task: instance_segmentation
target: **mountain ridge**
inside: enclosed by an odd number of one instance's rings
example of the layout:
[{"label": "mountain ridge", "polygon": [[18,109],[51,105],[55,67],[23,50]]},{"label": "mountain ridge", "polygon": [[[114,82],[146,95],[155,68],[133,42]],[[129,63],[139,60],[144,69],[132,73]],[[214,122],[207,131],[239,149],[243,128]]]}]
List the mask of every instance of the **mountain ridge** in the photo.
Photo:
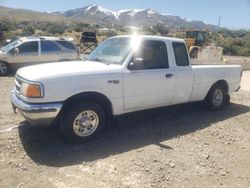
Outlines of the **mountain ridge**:
[{"label": "mountain ridge", "polygon": [[213,29],[217,26],[211,25],[213,24],[208,24],[202,21],[192,20],[178,16],[167,14],[161,13],[155,10],[151,9],[132,9],[120,10],[114,11],[100,6],[96,4],[92,4],[87,6],[80,8],[69,10],[61,13],[66,17],[87,19],[93,21],[97,22],[99,24],[103,25],[112,23],[115,24],[140,26],[147,25],[162,24],[174,28],[183,27],[188,28],[188,27],[196,29]]},{"label": "mountain ridge", "polygon": [[203,29],[214,30],[219,27],[200,21],[192,20],[178,16],[167,14],[161,13],[155,10],[151,9],[130,9],[120,10],[114,11],[100,6],[96,4],[91,5],[80,8],[69,10],[62,12],[57,11],[55,12],[47,11],[43,12],[39,12],[31,10],[11,8],[2,6],[0,6],[0,21],[16,21],[21,22],[30,21],[34,22],[35,21],[63,22],[74,22],[78,23],[83,22],[91,24],[97,24],[103,27],[114,25],[127,26],[137,26],[135,27],[152,26],[158,24],[164,25],[170,29],[196,29],[200,30]]}]

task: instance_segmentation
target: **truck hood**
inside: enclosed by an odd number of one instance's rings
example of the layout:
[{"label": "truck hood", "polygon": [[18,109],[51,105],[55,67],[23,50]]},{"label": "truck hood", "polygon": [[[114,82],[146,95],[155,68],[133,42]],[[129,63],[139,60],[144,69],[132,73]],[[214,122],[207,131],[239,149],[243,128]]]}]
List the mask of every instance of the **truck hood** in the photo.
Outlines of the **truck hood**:
[{"label": "truck hood", "polygon": [[17,71],[17,75],[28,80],[33,81],[42,81],[48,79],[58,78],[63,77],[71,77],[76,76],[91,75],[119,73],[121,72],[122,65],[111,64],[107,64],[109,65],[100,62],[88,61],[69,61],[67,62],[63,62],[49,63],[31,66],[26,67],[22,68]]}]

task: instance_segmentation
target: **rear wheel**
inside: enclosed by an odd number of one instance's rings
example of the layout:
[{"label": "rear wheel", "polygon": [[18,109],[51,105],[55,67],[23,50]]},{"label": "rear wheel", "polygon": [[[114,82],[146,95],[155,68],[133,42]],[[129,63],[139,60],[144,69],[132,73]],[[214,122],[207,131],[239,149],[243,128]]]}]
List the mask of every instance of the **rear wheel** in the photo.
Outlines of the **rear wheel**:
[{"label": "rear wheel", "polygon": [[8,75],[11,71],[11,69],[8,63],[6,62],[0,61],[0,76]]},{"label": "rear wheel", "polygon": [[103,110],[98,104],[92,103],[88,103],[90,104],[81,104],[74,106],[68,111],[64,114],[61,123],[60,128],[62,133],[66,139],[72,141],[76,142],[77,141],[85,141],[93,137],[104,127],[105,121],[105,115]]},{"label": "rear wheel", "polygon": [[208,105],[211,108],[209,109],[216,110],[220,110],[224,105],[227,99],[227,96],[225,87],[221,84],[217,84],[213,86],[210,90],[207,96],[206,101]]}]

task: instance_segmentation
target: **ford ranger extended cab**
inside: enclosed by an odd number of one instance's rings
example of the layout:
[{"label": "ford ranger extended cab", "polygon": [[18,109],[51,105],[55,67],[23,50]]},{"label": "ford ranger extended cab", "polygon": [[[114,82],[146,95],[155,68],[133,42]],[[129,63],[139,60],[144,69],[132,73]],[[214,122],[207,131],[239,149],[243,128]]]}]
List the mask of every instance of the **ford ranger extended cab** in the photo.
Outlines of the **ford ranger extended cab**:
[{"label": "ford ranger extended cab", "polygon": [[44,126],[49,125],[54,121],[59,122],[60,130],[65,137],[74,141],[82,141],[90,138],[94,136],[104,127],[106,119],[112,116],[147,109],[195,101],[206,101],[206,104],[213,110],[220,110],[229,99],[229,94],[239,90],[242,71],[241,67],[237,65],[190,65],[190,60],[184,40],[172,38],[149,36],[120,36],[107,39],[103,42],[88,56],[87,60],[39,65],[32,66],[23,68],[18,71],[15,78],[15,85],[11,95],[13,107],[19,111],[29,123],[35,126]]}]

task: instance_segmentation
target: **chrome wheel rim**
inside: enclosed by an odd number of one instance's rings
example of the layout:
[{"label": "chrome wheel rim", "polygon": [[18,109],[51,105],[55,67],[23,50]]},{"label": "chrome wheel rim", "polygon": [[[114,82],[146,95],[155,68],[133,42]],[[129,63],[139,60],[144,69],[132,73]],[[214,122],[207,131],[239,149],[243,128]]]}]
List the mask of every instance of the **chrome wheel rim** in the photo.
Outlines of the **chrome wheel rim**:
[{"label": "chrome wheel rim", "polygon": [[89,110],[86,110],[77,115],[77,116],[74,121],[73,126],[74,131],[77,135],[81,137],[85,137],[90,135],[94,133],[97,128],[99,123],[99,119],[97,114],[93,111]]},{"label": "chrome wheel rim", "polygon": [[220,106],[222,104],[223,100],[223,93],[221,89],[216,89],[213,94],[213,96],[212,100],[214,105],[216,106]]},{"label": "chrome wheel rim", "polygon": [[7,66],[3,63],[0,62],[0,75],[6,73],[7,71]]}]

